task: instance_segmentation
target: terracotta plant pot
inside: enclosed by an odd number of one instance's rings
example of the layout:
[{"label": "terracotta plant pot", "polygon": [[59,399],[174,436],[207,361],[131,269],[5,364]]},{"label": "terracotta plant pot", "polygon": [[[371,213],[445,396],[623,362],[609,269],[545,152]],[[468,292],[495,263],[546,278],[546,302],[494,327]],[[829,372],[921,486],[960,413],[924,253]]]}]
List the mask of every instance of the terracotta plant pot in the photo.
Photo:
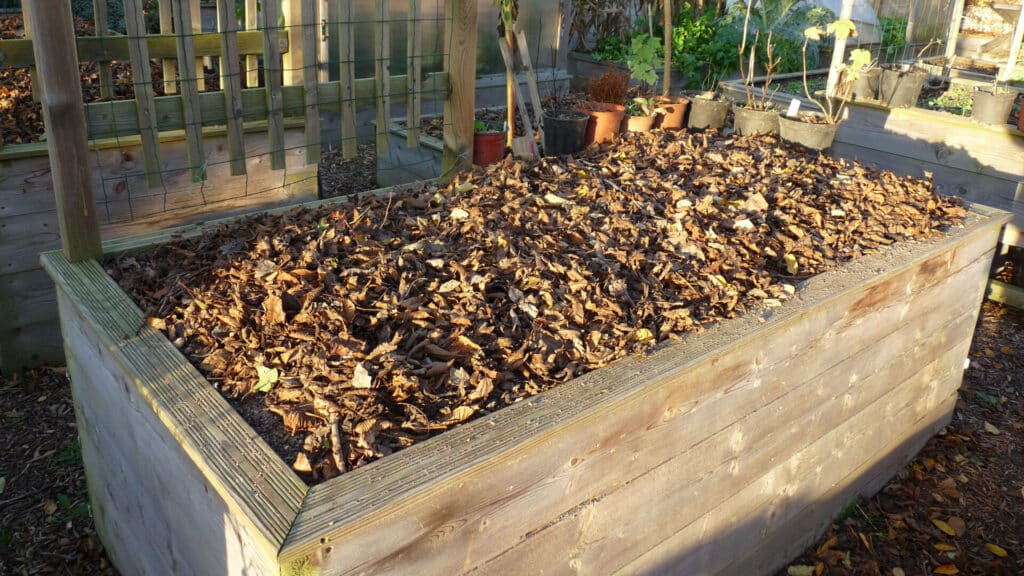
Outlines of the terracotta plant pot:
[{"label": "terracotta plant pot", "polygon": [[1018,94],[1017,91],[993,92],[991,88],[974,88],[972,95],[973,100],[972,107],[972,119],[978,122],[991,125],[1004,125],[1008,123],[1010,113]]},{"label": "terracotta plant pot", "polygon": [[584,141],[584,147],[594,143],[601,143],[612,139],[619,131],[625,111],[624,105],[596,102],[586,102],[577,109],[590,115]]},{"label": "terracotta plant pot", "polygon": [[500,131],[498,132],[479,132],[474,134],[473,157],[473,163],[483,167],[487,166],[502,159],[504,156],[506,137],[506,132]]},{"label": "terracotta plant pot", "polygon": [[730,105],[730,100],[716,98],[708,93],[704,93],[691,98],[687,123],[688,128],[701,129],[719,129],[724,126]]},{"label": "terracotta plant pot", "polygon": [[654,127],[666,130],[677,130],[683,128],[685,116],[690,103],[688,98],[681,96],[659,96],[654,98],[654,102],[658,110],[663,112],[655,115],[655,122]]},{"label": "terracotta plant pot", "polygon": [[777,110],[770,110],[762,111],[750,109],[736,104],[733,105],[735,131],[741,135],[758,134],[778,134],[779,130],[779,114]]},{"label": "terracotta plant pot", "polygon": [[803,146],[809,149],[821,151],[830,147],[833,143],[838,125],[829,123],[814,123],[805,121],[798,118],[790,118],[780,114],[779,121],[780,136],[785,141]]},{"label": "terracotta plant pot", "polygon": [[558,156],[576,153],[584,147],[584,142],[589,121],[589,115],[583,112],[568,110],[555,109],[545,111],[543,128],[544,140],[544,154],[550,156]]},{"label": "terracotta plant pot", "polygon": [[620,129],[621,132],[646,132],[651,130],[654,126],[656,119],[656,115],[642,116],[627,115],[624,116]]},{"label": "terracotta plant pot", "polygon": [[928,76],[928,72],[911,69],[883,69],[881,73],[878,99],[885,105],[891,108],[910,107],[915,107],[923,87],[924,83]]}]

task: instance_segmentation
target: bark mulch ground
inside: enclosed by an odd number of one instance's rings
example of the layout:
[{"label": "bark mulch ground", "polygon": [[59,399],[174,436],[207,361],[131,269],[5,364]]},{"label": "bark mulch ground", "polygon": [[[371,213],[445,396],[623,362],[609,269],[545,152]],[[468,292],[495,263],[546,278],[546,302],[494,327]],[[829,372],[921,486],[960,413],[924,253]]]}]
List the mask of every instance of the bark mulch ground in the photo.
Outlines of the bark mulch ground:
[{"label": "bark mulch ground", "polygon": [[322,481],[621,358],[745,310],[782,305],[798,281],[900,240],[929,236],[962,219],[963,208],[934,194],[930,182],[878,171],[780,145],[777,138],[658,132],[633,135],[620,143],[591,148],[576,159],[521,162],[510,159],[441,188],[431,185],[384,197],[368,196],[339,205],[249,219],[237,226],[107,262],[109,272],[140,304],[152,322],[230,399],[273,412],[297,440],[271,445],[311,482]]}]

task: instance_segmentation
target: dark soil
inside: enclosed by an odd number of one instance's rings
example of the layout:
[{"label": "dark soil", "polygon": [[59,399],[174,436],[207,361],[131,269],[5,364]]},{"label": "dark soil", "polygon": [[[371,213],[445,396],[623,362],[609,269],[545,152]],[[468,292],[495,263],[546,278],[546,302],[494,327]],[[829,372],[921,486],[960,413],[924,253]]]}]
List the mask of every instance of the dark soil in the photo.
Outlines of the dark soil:
[{"label": "dark soil", "polygon": [[902,239],[928,236],[964,217],[964,209],[934,193],[930,183],[798,151],[770,137],[728,138],[717,134],[659,133],[632,136],[619,144],[592,148],[575,160],[506,161],[443,188],[432,186],[384,197],[361,197],[340,205],[253,218],[198,239],[181,241],[106,263],[111,274],[141,305],[151,320],[229,399],[257,398],[305,443],[295,467],[314,483],[359,466],[473,418],[684,333],[752,308],[782,305],[795,282]]},{"label": "dark soil", "polygon": [[324,150],[318,165],[318,174],[321,198],[328,198],[351,195],[377,188],[376,167],[376,148],[374,143],[367,143],[358,145],[358,153],[356,157],[351,159],[344,159],[341,149],[329,150]]}]

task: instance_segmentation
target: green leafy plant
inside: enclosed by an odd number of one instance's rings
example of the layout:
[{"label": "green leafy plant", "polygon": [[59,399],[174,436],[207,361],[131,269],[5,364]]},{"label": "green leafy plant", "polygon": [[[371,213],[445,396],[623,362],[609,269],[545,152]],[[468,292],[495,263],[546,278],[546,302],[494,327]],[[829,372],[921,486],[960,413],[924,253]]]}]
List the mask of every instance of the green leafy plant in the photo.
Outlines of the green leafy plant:
[{"label": "green leafy plant", "polygon": [[722,34],[726,20],[715,17],[713,12],[707,11],[696,17],[693,7],[688,3],[684,3],[677,13],[672,31],[672,60],[683,75],[684,86],[688,88],[705,87],[709,84],[717,85],[717,80],[735,69],[736,65],[735,54],[736,38],[730,38]]},{"label": "green leafy plant", "polygon": [[73,502],[67,494],[61,493],[57,495],[57,502],[67,518],[72,520],[89,515],[90,510],[90,504],[86,501]]},{"label": "green leafy plant", "polygon": [[896,62],[902,50],[906,45],[906,32],[908,24],[908,18],[901,16],[884,16],[879,19],[882,29],[882,42],[881,46],[884,47],[884,61],[888,63]]},{"label": "green leafy plant", "polygon": [[823,29],[817,26],[808,27],[805,31],[805,41],[803,47],[804,58],[803,77],[805,95],[820,108],[827,123],[836,124],[851,96],[854,82],[862,72],[872,66],[872,57],[870,51],[863,49],[855,49],[850,52],[849,63],[843,63],[837,71],[841,79],[836,86],[836,92],[832,94],[827,94],[820,100],[813,96],[808,85],[806,56],[807,46],[811,40],[819,41],[823,35],[834,35],[838,38],[850,36],[856,36],[856,28],[853,22],[847,19],[841,19],[830,23]]},{"label": "green leafy plant", "polygon": [[631,42],[628,64],[630,69],[632,78],[641,82],[642,91],[646,93],[657,81],[657,70],[662,64],[662,57],[659,53],[659,47],[663,53],[659,40],[646,34],[642,34],[633,38]]},{"label": "green leafy plant", "polygon": [[478,119],[474,121],[474,131],[477,133],[491,133],[504,131],[502,124],[496,121],[494,122],[489,122]]},{"label": "green leafy plant", "polygon": [[258,378],[258,382],[253,388],[254,391],[268,393],[278,381],[279,377],[279,371],[275,368],[269,368],[261,365],[257,365],[256,368]]},{"label": "green leafy plant", "polygon": [[657,106],[652,98],[642,97],[633,97],[626,105],[626,113],[632,116],[650,116],[658,114],[664,114],[665,110]]}]

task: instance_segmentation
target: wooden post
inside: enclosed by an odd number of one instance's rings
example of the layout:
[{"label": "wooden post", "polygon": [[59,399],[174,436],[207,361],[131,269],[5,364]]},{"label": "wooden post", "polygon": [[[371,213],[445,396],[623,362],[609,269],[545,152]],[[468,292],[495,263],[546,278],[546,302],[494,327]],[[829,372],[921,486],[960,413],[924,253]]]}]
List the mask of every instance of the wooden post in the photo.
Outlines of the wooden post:
[{"label": "wooden post", "polygon": [[[189,8],[191,27],[186,25],[181,27],[179,31],[180,36],[188,36],[189,43],[191,44],[192,34],[202,34],[202,18],[201,13],[200,0],[189,0],[190,5]],[[192,74],[196,79],[196,86],[198,91],[206,91],[205,79],[204,57],[196,57],[194,63],[196,74]],[[185,32],[191,28],[191,33]]]},{"label": "wooden post", "polygon": [[225,100],[226,122],[228,133],[228,148],[230,160],[231,175],[242,175],[246,173],[242,100],[241,95],[241,73],[237,30],[238,26],[234,10],[234,2],[227,0],[217,0],[218,18],[218,26],[221,31],[221,86]]},{"label": "wooden post", "polygon": [[1019,10],[1012,41],[1010,46],[1007,64],[1000,75],[1003,82],[1008,81],[1014,71],[1020,50],[1021,43],[1024,41],[1024,6]]},{"label": "wooden post", "polygon": [[[95,36],[107,36],[109,27],[108,8],[106,0],[93,0]],[[101,98],[106,99],[111,98],[113,94],[112,85],[112,73],[111,66],[109,61],[98,62],[100,88],[99,89]]]},{"label": "wooden post", "polygon": [[152,87],[149,52],[142,9],[141,0],[124,0],[126,29],[129,37],[128,41],[138,124],[143,152],[147,182],[150,187],[158,187],[163,185],[162,168],[159,159],[159,147],[158,126]]},{"label": "wooden post", "polygon": [[[257,55],[250,55],[246,57],[246,88],[255,88],[259,86],[259,64]],[[245,25],[247,30],[255,30],[259,28],[258,21],[258,17],[257,0],[245,0]]]},{"label": "wooden post", "polygon": [[949,28],[947,34],[946,40],[944,69],[947,74],[952,65],[956,55],[956,47],[959,33],[962,23],[963,12],[965,5],[965,0],[954,0],[954,5]]},{"label": "wooden post", "polygon": [[[29,73],[32,99],[35,103],[41,101],[41,93],[40,82],[37,75],[37,70],[35,66],[29,67]],[[25,8],[22,13],[25,38],[28,39],[32,37],[32,17],[29,10]]]},{"label": "wooden post", "polygon": [[29,0],[22,4],[32,26],[33,52],[43,95],[42,106],[47,135],[47,145],[63,250],[68,260],[77,261],[101,257],[102,251],[98,221],[93,194],[93,177],[90,162],[74,26],[70,3],[65,0]]},{"label": "wooden post", "polygon": [[422,96],[422,52],[422,28],[419,22],[420,6],[420,0],[409,0],[409,7],[407,37],[407,66],[408,88],[406,108],[407,147],[414,147],[419,146]]},{"label": "wooden post", "polygon": [[[916,55],[917,50],[913,43],[914,35],[916,28],[916,18],[915,3],[911,1],[908,4],[908,11],[907,22],[904,41],[904,52],[908,47],[912,56]],[[906,52],[900,56],[905,57]]]},{"label": "wooden post", "polygon": [[355,158],[358,154],[355,118],[355,91],[354,38],[352,22],[352,2],[345,1],[339,3],[339,58],[340,62],[339,93],[341,113],[341,142],[343,158],[348,159]]},{"label": "wooden post", "polygon": [[315,16],[310,20],[306,20],[302,10],[302,0],[280,0],[281,11],[285,19],[284,29],[288,32],[289,50],[282,55],[283,85],[301,85],[304,81],[304,48],[302,40],[303,26],[315,23]]},{"label": "wooden post", "polygon": [[[536,72],[532,64],[532,59],[528,47],[526,36],[523,30],[516,28],[515,33],[521,62],[526,76],[529,93],[535,117],[534,119],[538,130],[543,131],[543,116],[542,103],[540,98]],[[528,134],[532,139],[533,135],[532,130],[528,130]],[[518,91],[516,95],[521,95]],[[520,111],[524,108],[520,106]]]},{"label": "wooden post", "polygon": [[668,97],[670,93],[672,54],[672,5],[671,0],[663,0],[664,8],[663,16],[664,22],[664,64],[663,95]]},{"label": "wooden post", "polygon": [[390,0],[375,0],[375,56],[376,134],[376,151],[379,157],[389,152],[390,98]]},{"label": "wooden post", "polygon": [[[845,56],[845,50],[847,39],[846,35],[837,34],[835,40],[831,62],[827,81],[826,94],[830,96],[834,94],[835,87],[838,81],[839,71],[843,63]],[[848,20],[852,17],[853,0],[842,0],[841,11],[838,20]]]},{"label": "wooden post", "polygon": [[443,179],[449,179],[458,171],[471,166],[473,150],[475,86],[477,39],[477,0],[446,0],[445,8],[444,43],[446,50],[444,58],[444,69],[448,76],[450,89],[444,104],[444,121]]},{"label": "wooden post", "polygon": [[318,34],[320,30],[316,17],[317,6],[318,0],[301,0],[301,22],[303,53],[303,64],[305,96],[305,128],[306,156],[305,160],[307,165],[315,164],[319,162],[321,151],[318,78]]},{"label": "wooden post", "polygon": [[570,32],[573,16],[573,4],[572,0],[560,0],[559,5],[557,28],[556,43],[555,47],[556,51],[555,70],[566,70],[569,47],[569,42]]},{"label": "wooden post", "polygon": [[[202,58],[196,58],[192,35],[182,32],[176,35],[178,61],[180,68],[180,79],[184,125],[186,136],[187,155],[193,183],[204,180],[206,170],[202,141],[200,103],[199,99],[200,81],[199,77],[202,73]],[[175,22],[192,22],[191,8],[195,0],[171,0]]]},{"label": "wooden post", "polygon": [[[506,145],[511,149],[515,135],[515,98],[517,79],[513,67],[507,67],[506,72],[507,132]],[[514,41],[512,27],[511,0],[500,0],[498,4],[501,11],[501,15],[504,26],[505,37],[504,39],[511,57],[514,53]],[[499,42],[503,41],[499,38]]]},{"label": "wooden post", "polygon": [[[169,95],[177,92],[176,80],[177,74],[177,65],[175,59],[164,58],[161,62],[163,74],[164,95]],[[171,0],[159,0],[159,21],[160,33],[164,35],[173,34],[175,28],[173,22],[171,6]],[[126,13],[126,20],[129,18]]]},{"label": "wooden post", "polygon": [[326,83],[330,81],[330,55],[329,48],[331,35],[330,0],[318,0],[318,20],[320,25],[319,30],[319,45],[318,49],[319,59],[319,82]]},{"label": "wooden post", "polygon": [[279,4],[274,1],[263,1],[261,13],[262,26],[264,37],[264,70],[265,88],[267,96],[268,124],[268,148],[271,158],[271,167],[276,170],[285,168],[286,164],[284,145],[284,128],[282,82],[281,57],[280,48],[278,43],[279,31],[278,21],[279,17]]}]

